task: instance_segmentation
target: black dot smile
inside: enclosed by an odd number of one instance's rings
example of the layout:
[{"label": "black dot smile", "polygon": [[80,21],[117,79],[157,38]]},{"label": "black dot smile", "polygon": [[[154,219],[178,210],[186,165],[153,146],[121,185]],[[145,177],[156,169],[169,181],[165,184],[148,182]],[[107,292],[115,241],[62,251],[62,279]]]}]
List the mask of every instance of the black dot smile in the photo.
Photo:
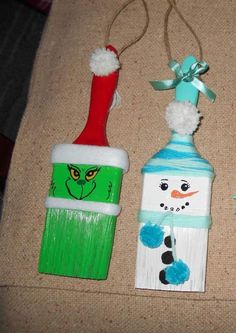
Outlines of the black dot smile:
[{"label": "black dot smile", "polygon": [[185,203],[185,204],[180,207],[177,207],[176,209],[173,207],[169,207],[164,204],[165,203],[160,203],[160,207],[164,209],[163,210],[167,211],[168,210],[172,212],[174,211],[179,212],[181,210],[183,210],[191,204],[188,202]]}]

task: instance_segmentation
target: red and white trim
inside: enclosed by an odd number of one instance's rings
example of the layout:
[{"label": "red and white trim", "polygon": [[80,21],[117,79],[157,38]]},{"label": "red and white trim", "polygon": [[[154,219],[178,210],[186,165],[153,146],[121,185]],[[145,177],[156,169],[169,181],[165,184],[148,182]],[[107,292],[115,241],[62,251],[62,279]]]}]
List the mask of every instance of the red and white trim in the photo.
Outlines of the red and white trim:
[{"label": "red and white trim", "polygon": [[59,163],[88,164],[95,165],[110,166],[117,167],[123,169],[124,173],[128,171],[129,166],[129,162],[128,155],[126,151],[122,149],[100,146],[85,145],[69,144],[60,144],[55,146],[52,152],[52,157],[51,159],[52,163]]},{"label": "red and white trim", "polygon": [[77,200],[73,200],[61,198],[47,197],[45,203],[46,208],[57,208],[75,210],[87,211],[92,212],[101,213],[112,216],[117,216],[119,215],[122,207],[116,204],[90,201]]}]

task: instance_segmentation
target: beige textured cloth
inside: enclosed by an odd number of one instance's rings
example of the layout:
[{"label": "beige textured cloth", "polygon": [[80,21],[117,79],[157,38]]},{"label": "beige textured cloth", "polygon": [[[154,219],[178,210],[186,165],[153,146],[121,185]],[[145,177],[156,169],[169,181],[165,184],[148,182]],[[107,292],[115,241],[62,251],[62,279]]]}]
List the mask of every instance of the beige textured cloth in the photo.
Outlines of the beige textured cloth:
[{"label": "beige textured cloth", "polygon": [[[210,72],[203,77],[208,86],[217,93],[217,101],[212,105],[204,96],[200,96],[199,108],[204,117],[202,124],[195,136],[195,142],[200,152],[214,167],[217,176],[213,185],[212,208],[213,226],[210,232],[206,287],[205,294],[134,290],[134,281],[137,232],[138,228],[136,215],[140,204],[141,182],[140,168],[152,154],[165,145],[170,135],[164,119],[164,109],[173,97],[174,91],[156,92],[149,85],[148,80],[171,78],[163,41],[163,29],[164,15],[168,5],[166,1],[147,0],[150,16],[150,25],[144,38],[121,56],[122,67],[118,87],[122,100],[122,108],[111,111],[107,130],[110,146],[125,148],[130,155],[130,172],[124,176],[121,197],[122,213],[118,220],[109,277],[106,281],[101,282],[37,274],[37,265],[45,214],[44,204],[51,178],[50,151],[55,143],[72,142],[85,124],[89,104],[91,77],[88,60],[92,51],[103,44],[106,27],[115,10],[122,4],[124,0],[66,1],[55,0],[36,59],[27,109],[19,133],[12,161],[1,224],[0,245],[0,332],[7,332],[151,332],[203,332],[232,333],[236,331],[235,242],[235,204],[231,197],[236,191],[235,161],[236,117],[234,106],[236,35],[235,27],[236,1],[207,0],[191,1],[179,0],[178,5],[187,20],[192,24],[202,43],[205,59],[210,65]],[[138,34],[146,21],[141,1],[136,1],[119,17],[112,29],[111,43],[118,48]],[[198,57],[196,44],[192,36],[173,11],[169,28],[173,57],[180,61],[191,52]]]}]

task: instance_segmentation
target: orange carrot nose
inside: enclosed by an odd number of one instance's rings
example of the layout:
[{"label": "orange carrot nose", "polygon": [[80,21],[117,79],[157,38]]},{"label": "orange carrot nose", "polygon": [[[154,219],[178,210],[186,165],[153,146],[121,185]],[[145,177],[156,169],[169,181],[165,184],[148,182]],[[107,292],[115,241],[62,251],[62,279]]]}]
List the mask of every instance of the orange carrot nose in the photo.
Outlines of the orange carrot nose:
[{"label": "orange carrot nose", "polygon": [[178,199],[189,197],[199,192],[199,191],[192,192],[186,193],[185,194],[180,192],[177,190],[173,190],[171,193],[171,197],[174,198],[180,198]]}]

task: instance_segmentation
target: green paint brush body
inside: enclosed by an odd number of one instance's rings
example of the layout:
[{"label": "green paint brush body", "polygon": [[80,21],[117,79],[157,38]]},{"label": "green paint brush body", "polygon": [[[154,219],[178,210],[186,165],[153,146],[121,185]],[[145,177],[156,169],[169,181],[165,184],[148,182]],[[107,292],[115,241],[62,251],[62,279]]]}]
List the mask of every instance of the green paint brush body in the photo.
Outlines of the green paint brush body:
[{"label": "green paint brush body", "polygon": [[[95,68],[99,67],[99,75],[94,74],[92,83],[91,98],[88,120],[83,131],[73,144],[63,144],[55,146],[52,153],[53,173],[49,194],[46,200],[47,213],[39,261],[39,272],[49,274],[92,279],[103,279],[107,278],[113,243],[115,228],[117,217],[120,212],[119,199],[123,173],[128,170],[128,154],[123,150],[109,147],[105,131],[106,123],[113,96],[115,92],[118,78],[117,56],[113,48],[109,46],[107,50],[103,49],[95,51],[95,55],[92,59],[97,61]],[[101,75],[99,66],[101,61],[107,63],[109,57],[113,58],[111,63],[115,66],[111,72]]]}]

